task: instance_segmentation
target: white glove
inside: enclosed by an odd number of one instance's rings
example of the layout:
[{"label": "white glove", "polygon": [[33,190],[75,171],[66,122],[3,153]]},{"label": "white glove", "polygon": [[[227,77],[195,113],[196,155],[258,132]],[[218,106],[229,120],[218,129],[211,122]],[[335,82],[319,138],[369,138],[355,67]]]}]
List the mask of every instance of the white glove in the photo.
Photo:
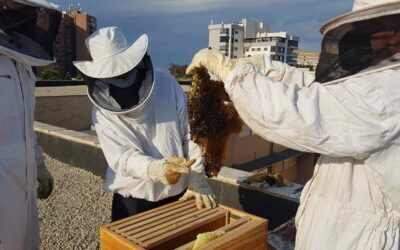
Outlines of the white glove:
[{"label": "white glove", "polygon": [[238,65],[247,62],[251,62],[257,69],[261,68],[263,61],[263,57],[262,55],[237,59],[232,59],[225,56],[215,49],[207,48],[208,49],[203,49],[198,52],[193,58],[191,63],[186,70],[186,74],[190,75],[194,73],[194,69],[202,66],[206,68],[210,73],[217,76],[224,82],[231,71]]},{"label": "white glove", "polygon": [[200,172],[197,172],[192,170],[190,171],[189,180],[189,184],[188,189],[184,195],[179,199],[182,200],[186,200],[190,198],[195,197],[197,206],[200,209],[204,207],[209,208],[213,208],[217,206],[215,196],[212,191],[208,183],[208,181],[205,175],[204,171]]},{"label": "white glove", "polygon": [[177,157],[170,157],[164,159],[151,162],[148,168],[148,174],[150,178],[153,182],[160,182],[167,185],[171,185],[175,184],[179,181],[181,174],[188,174],[190,166],[196,161],[192,160],[187,161],[183,158]]},{"label": "white glove", "polygon": [[52,176],[45,165],[45,163],[43,163],[37,166],[37,178],[38,184],[37,193],[37,197],[40,199],[46,199],[49,197],[53,190],[54,181]]}]

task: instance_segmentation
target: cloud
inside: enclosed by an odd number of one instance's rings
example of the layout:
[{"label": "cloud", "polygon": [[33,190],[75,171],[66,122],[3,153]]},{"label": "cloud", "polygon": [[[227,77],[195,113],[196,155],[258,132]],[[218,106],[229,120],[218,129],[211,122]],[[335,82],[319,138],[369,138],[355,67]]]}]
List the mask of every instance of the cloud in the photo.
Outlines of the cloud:
[{"label": "cloud", "polygon": [[134,41],[141,33],[147,33],[150,38],[150,51],[156,66],[168,67],[169,63],[177,63],[181,64],[188,63],[195,52],[200,49],[208,46],[208,31],[207,26],[211,21],[228,23],[238,21],[242,18],[246,18],[268,23],[273,31],[287,31],[291,34],[300,37],[300,49],[319,50],[321,39],[319,32],[320,26],[328,20],[336,16],[351,10],[352,1],[346,0],[327,1],[323,0],[222,0],[66,0],[53,0],[64,8],[68,9],[68,4],[80,2],[84,11],[97,17],[99,28],[113,25],[121,27],[129,41]]},{"label": "cloud", "polygon": [[292,5],[296,5],[317,3],[321,0],[297,0],[294,4],[292,0],[250,0],[246,1],[240,0],[149,0],[145,1],[141,0],[115,0],[111,1],[107,0],[97,0],[96,2],[99,7],[98,10],[104,12],[109,12],[110,7],[116,12],[129,13],[140,16],[144,15],[153,14],[163,15],[174,14],[193,13],[218,10],[252,8],[254,7],[267,9],[273,6]]}]

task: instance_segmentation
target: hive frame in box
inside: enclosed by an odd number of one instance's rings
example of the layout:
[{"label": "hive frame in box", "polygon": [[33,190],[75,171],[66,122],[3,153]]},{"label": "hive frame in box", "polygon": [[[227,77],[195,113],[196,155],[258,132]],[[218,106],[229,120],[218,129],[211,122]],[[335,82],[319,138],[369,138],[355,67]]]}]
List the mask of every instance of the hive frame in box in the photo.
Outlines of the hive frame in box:
[{"label": "hive frame in box", "polygon": [[226,232],[223,236],[207,244],[202,249],[267,249],[267,220],[222,205],[213,209],[197,209],[196,204],[194,200],[175,202],[110,224],[103,226],[100,231],[100,246],[102,250],[117,249],[125,250],[140,249],[155,249],[165,249],[187,250],[192,249],[197,234],[205,232],[220,230]]}]

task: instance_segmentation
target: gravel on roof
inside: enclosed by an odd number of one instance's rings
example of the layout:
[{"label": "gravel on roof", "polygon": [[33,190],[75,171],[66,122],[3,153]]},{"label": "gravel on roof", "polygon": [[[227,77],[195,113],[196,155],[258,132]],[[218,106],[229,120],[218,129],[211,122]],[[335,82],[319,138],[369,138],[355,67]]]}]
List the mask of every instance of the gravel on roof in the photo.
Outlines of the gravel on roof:
[{"label": "gravel on roof", "polygon": [[40,221],[41,249],[99,249],[99,227],[110,222],[112,194],[107,193],[103,190],[104,180],[87,171],[69,166],[56,160],[46,157],[46,163],[55,180],[53,194],[46,200],[38,200],[39,217]]}]

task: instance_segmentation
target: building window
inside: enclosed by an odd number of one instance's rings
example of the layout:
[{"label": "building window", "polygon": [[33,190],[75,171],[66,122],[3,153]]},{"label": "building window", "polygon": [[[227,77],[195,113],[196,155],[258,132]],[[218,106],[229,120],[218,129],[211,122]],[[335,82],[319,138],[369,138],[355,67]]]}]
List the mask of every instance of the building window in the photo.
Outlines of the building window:
[{"label": "building window", "polygon": [[239,49],[236,47],[234,47],[234,50],[237,51]]},{"label": "building window", "polygon": [[236,29],[234,32],[235,34],[239,34],[239,33]]},{"label": "building window", "polygon": [[276,47],[274,46],[271,47],[271,52],[275,52],[276,51]]},{"label": "building window", "polygon": [[236,42],[238,42],[238,39],[233,40]]},{"label": "building window", "polygon": [[291,46],[297,47],[298,45],[298,41],[293,40],[289,40],[288,45]]},{"label": "building window", "polygon": [[238,56],[233,56],[234,59],[238,58],[236,57]]},{"label": "building window", "polygon": [[255,48],[252,48],[251,51],[255,51]]},{"label": "building window", "polygon": [[220,32],[220,34],[225,35],[229,35],[229,29],[221,29]]},{"label": "building window", "polygon": [[250,51],[248,50],[250,49],[246,48],[246,52]]},{"label": "building window", "polygon": [[257,51],[261,51],[261,48],[257,48]]},{"label": "building window", "polygon": [[229,42],[229,37],[225,36],[226,37],[220,37],[220,42],[223,43]]},{"label": "building window", "polygon": [[264,48],[264,51],[268,51],[268,48]]}]

